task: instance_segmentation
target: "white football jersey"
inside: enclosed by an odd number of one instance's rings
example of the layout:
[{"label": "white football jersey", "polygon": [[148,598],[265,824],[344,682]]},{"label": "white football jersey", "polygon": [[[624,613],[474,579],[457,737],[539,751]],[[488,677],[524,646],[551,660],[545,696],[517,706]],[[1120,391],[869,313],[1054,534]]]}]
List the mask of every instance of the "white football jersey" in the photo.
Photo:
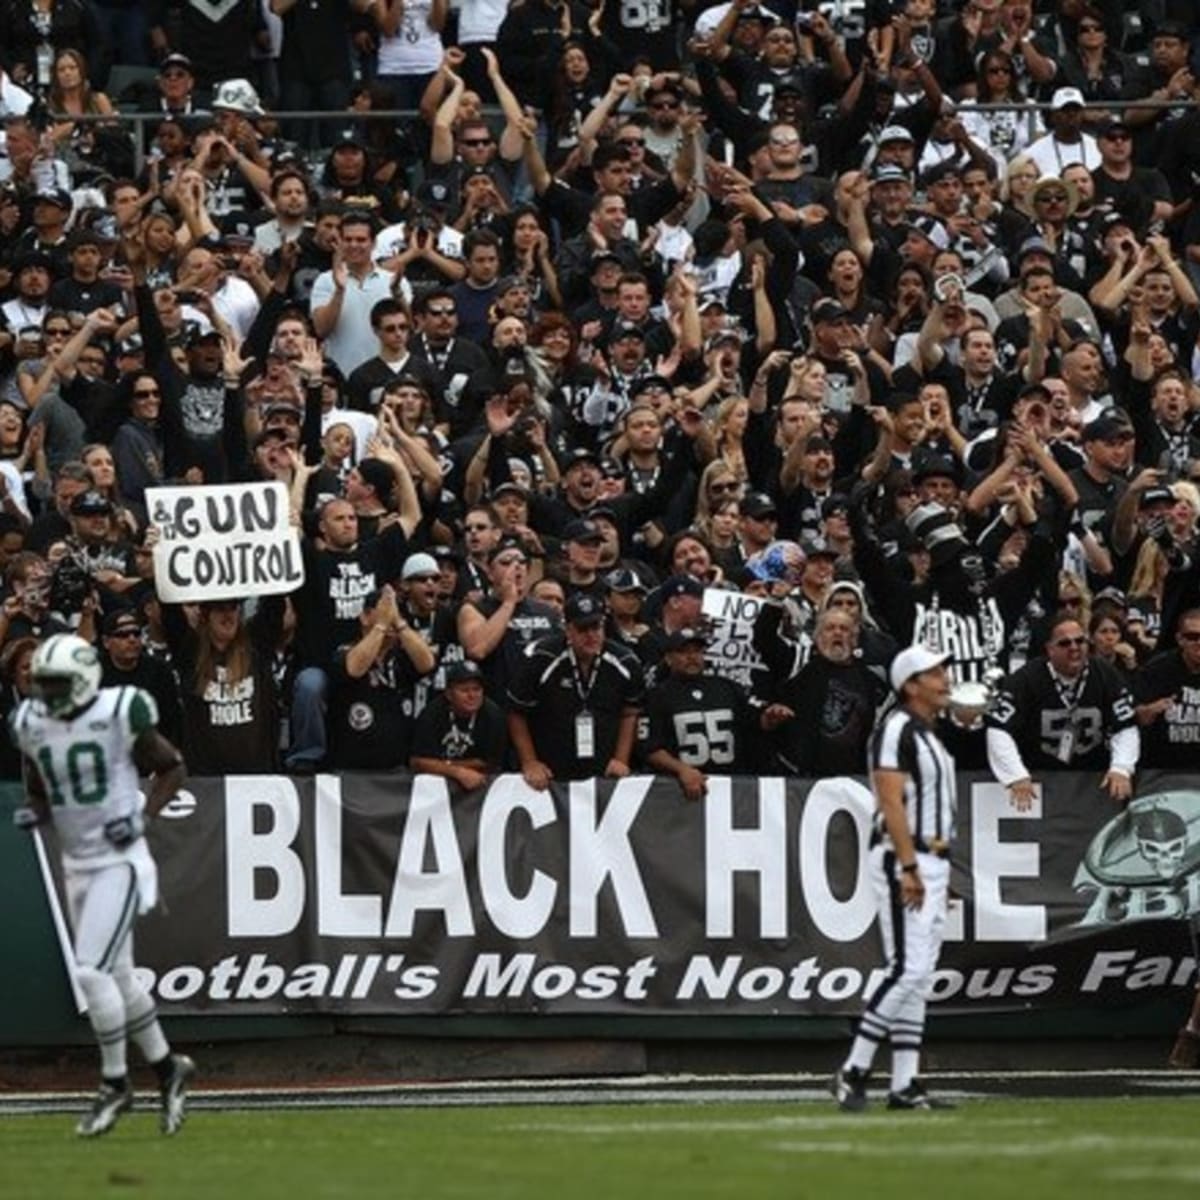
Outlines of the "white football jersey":
[{"label": "white football jersey", "polygon": [[104,838],[104,825],[111,820],[136,814],[142,806],[137,769],[133,760],[133,747],[140,734],[157,726],[158,712],[152,695],[136,687],[101,688],[93,702],[68,720],[50,716],[39,701],[27,699],[16,709],[12,719],[13,736],[22,753],[36,766],[44,785],[64,859],[94,866],[126,857]]}]

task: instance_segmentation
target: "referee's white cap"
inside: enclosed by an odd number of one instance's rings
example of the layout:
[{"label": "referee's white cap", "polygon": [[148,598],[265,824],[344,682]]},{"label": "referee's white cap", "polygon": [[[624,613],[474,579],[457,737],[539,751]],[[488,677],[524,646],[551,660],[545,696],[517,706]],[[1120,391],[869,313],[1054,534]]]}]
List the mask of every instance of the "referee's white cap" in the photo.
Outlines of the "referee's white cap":
[{"label": "referee's white cap", "polygon": [[911,646],[900,652],[893,661],[890,670],[890,678],[893,689],[899,693],[909,679],[916,675],[948,662],[953,656],[948,653],[938,653],[919,643]]}]

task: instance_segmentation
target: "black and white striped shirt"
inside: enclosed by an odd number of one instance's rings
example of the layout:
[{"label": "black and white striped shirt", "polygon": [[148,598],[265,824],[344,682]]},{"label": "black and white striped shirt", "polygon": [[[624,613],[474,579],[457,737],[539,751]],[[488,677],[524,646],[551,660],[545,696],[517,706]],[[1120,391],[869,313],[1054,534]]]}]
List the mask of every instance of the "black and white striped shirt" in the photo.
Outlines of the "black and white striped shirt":
[{"label": "black and white striped shirt", "polygon": [[876,729],[872,739],[870,757],[871,770],[899,771],[905,773],[904,797],[909,829],[918,845],[931,846],[935,841],[946,842],[952,840],[957,802],[954,760],[931,727],[906,709],[898,708],[890,712]]}]

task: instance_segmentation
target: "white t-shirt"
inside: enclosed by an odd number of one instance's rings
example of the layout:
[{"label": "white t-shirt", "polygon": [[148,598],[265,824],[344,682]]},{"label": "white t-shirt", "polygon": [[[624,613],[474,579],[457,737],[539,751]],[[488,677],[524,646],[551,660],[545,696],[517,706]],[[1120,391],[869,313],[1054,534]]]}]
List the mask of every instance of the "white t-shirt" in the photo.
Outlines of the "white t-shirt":
[{"label": "white t-shirt", "polygon": [[459,16],[459,27],[458,42],[460,46],[483,43],[495,43],[498,30],[508,10],[507,0],[462,0]]},{"label": "white t-shirt", "polygon": [[406,0],[400,26],[395,37],[381,37],[377,54],[377,70],[379,75],[392,76],[428,74],[436,71],[441,62],[444,50],[440,35],[431,28],[429,19],[432,12],[432,0]]},{"label": "white t-shirt", "polygon": [[[393,274],[374,267],[361,281],[351,275],[348,279],[338,320],[326,339],[325,350],[346,376],[363,363],[378,354],[378,343],[370,324],[370,312],[377,302],[392,296]],[[325,271],[316,277],[310,299],[310,313],[329,303],[335,291],[332,271]]]},{"label": "white t-shirt", "polygon": [[1041,177],[1060,177],[1067,166],[1081,162],[1090,172],[1101,165],[1101,157],[1096,140],[1091,134],[1082,133],[1078,143],[1060,143],[1052,132],[1031,143],[1024,153],[1037,164]]}]

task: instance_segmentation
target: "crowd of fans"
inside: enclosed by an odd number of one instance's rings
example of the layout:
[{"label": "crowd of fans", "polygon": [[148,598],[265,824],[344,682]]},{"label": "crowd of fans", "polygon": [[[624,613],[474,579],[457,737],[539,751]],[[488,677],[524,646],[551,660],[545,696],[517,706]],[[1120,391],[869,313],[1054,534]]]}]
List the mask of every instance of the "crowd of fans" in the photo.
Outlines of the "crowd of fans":
[{"label": "crowd of fans", "polygon": [[[598,4],[427,0],[7,1],[0,8],[0,560],[4,575],[0,663],[6,709],[24,697],[37,640],[67,627],[102,645],[106,682],[147,686],[194,773],[414,768],[473,787],[496,770],[518,768],[530,782],[658,770],[697,798],[713,772],[861,773],[892,656],[917,639],[954,656],[955,704],[942,732],[963,767],[989,766],[1023,804],[1042,771],[1097,768],[1118,801],[1138,766],[1188,767],[1200,742],[1200,393],[1197,389],[1200,145],[1191,4],[1005,0],[833,0],[811,9],[741,0],[704,9],[669,0]],[[153,583],[154,485],[282,480],[302,531],[306,583],[291,595],[180,606],[159,603]],[[120,111],[157,114],[139,136]],[[330,109],[336,121],[274,116]]]}]

